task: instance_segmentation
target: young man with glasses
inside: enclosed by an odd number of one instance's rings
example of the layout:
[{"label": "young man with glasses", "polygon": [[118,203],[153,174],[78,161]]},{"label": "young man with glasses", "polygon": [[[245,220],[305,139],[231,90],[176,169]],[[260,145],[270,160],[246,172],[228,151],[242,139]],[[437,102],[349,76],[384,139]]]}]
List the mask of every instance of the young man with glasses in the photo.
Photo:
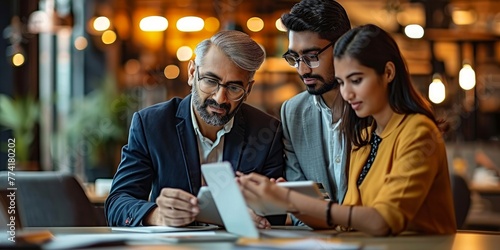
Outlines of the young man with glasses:
[{"label": "young man with glasses", "polygon": [[344,8],[334,0],[303,0],[292,7],[290,12],[282,15],[281,20],[288,31],[289,43],[288,50],[282,57],[295,69],[306,86],[306,90],[287,101],[281,106],[281,118],[283,126],[286,166],[285,165],[286,179],[290,181],[311,180],[322,184],[330,199],[340,203],[345,195],[347,185],[346,180],[346,164],[348,164],[348,152],[345,140],[339,130],[340,119],[343,105],[343,100],[340,94],[337,82],[334,77],[333,54],[333,45],[339,37],[350,29],[350,22]]},{"label": "young man with glasses", "polygon": [[[262,64],[265,54],[261,47],[247,35],[238,31],[222,31],[201,42],[195,49],[196,58],[188,64],[188,83],[192,88],[192,94],[183,99],[177,98],[144,109],[133,114],[128,143],[122,149],[122,160],[114,178],[110,194],[104,206],[109,226],[165,225],[170,226],[183,226],[192,223],[200,210],[196,196],[203,183],[200,167],[203,163],[230,161],[234,169],[243,173],[257,172],[272,178],[283,177],[283,154],[282,133],[279,121],[263,112],[244,103],[251,91],[255,72]],[[284,222],[284,217],[275,218]]]}]

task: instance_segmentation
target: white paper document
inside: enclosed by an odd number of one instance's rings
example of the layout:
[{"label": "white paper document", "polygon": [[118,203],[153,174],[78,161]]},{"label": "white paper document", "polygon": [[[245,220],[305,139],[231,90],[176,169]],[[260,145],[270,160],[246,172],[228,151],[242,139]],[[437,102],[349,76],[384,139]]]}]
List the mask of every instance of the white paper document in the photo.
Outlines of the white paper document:
[{"label": "white paper document", "polygon": [[51,241],[43,245],[42,244],[42,249],[48,250],[71,249],[92,247],[108,245],[124,245],[127,238],[125,235],[103,234],[76,234],[74,235],[62,235],[54,237]]},{"label": "white paper document", "polygon": [[207,226],[196,226],[180,227],[158,226],[150,226],[128,227],[111,227],[112,231],[128,232],[145,233],[157,233],[178,232],[195,231],[214,230],[218,229],[218,226],[214,225],[209,225]]},{"label": "white paper document", "polygon": [[199,234],[194,236],[192,232],[191,235],[166,235],[162,237],[158,237],[154,238],[156,240],[175,243],[182,243],[186,242],[190,243],[199,242],[234,242],[238,240],[238,236],[232,234],[226,233],[220,233],[205,235],[203,235]]},{"label": "white paper document", "polygon": [[133,243],[141,245],[148,244],[160,244],[166,241],[173,241],[169,238],[179,237],[180,238],[208,238],[218,235],[213,231],[203,231],[189,232],[185,231],[183,232],[173,232],[152,234],[150,233],[145,234],[143,233],[130,233],[126,232],[120,233],[96,234],[82,234],[56,235],[53,239],[42,246],[43,249],[48,250],[71,249],[76,249],[92,247],[115,245],[123,245]]}]

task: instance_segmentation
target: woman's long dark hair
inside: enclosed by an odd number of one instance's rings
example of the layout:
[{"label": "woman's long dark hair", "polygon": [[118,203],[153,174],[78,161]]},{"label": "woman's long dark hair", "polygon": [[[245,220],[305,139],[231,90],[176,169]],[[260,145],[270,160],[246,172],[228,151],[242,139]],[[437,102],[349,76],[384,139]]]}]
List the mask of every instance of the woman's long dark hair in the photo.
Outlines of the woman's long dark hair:
[{"label": "woman's long dark hair", "polygon": [[[357,60],[362,65],[374,69],[380,76],[384,73],[387,62],[393,62],[395,66],[395,75],[393,80],[389,83],[388,92],[388,98],[390,106],[394,112],[402,114],[410,114],[419,113],[425,115],[438,125],[439,124],[429,103],[412,85],[406,64],[395,41],[387,32],[375,25],[369,24],[352,29],[342,36],[337,42],[334,49],[334,57],[339,59],[347,56]],[[341,127],[345,133],[348,140],[357,148],[367,145],[369,142],[368,134],[363,134],[362,131],[373,123],[373,119],[371,116],[363,118],[358,117],[351,106],[347,106],[343,115]]]}]

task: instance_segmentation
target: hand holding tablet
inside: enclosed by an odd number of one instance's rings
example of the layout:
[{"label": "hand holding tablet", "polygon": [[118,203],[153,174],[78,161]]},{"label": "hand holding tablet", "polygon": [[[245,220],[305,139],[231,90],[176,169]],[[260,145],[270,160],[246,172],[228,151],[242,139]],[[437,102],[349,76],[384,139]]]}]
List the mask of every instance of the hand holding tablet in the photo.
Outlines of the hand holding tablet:
[{"label": "hand holding tablet", "polygon": [[[198,215],[196,220],[213,224],[218,224],[222,221],[215,205],[212,195],[207,187],[202,187],[198,196],[200,204],[200,214]],[[312,181],[302,181],[286,182],[279,181],[275,183],[282,187],[288,188],[294,191],[319,199],[323,199],[324,197],[319,188],[320,185]],[[286,214],[287,213],[286,209],[268,204],[262,201],[256,202],[247,202],[248,207],[252,208],[257,215],[262,216]],[[216,188],[218,186],[224,186],[225,189],[229,187],[222,182],[233,182],[234,172],[230,175],[220,178],[225,175],[220,175],[225,171],[217,171],[216,178],[212,178],[216,180],[216,182],[212,188]],[[226,169],[230,169],[232,173],[232,168],[227,166],[228,163],[219,163],[217,164],[210,164],[214,167],[213,165],[226,165]],[[235,176],[242,176],[242,173],[237,172]],[[213,222],[217,221],[217,223]]]},{"label": "hand holding tablet", "polygon": [[[214,201],[204,201],[215,205],[227,231],[234,234],[251,238],[258,238],[260,233],[256,227],[248,211],[248,207],[253,208],[256,213],[259,207],[264,208],[258,211],[261,215],[271,215],[286,214],[287,210],[283,208],[269,209],[273,204],[263,202],[255,199],[256,204],[249,204],[244,198],[236,180],[234,171],[229,162],[220,162],[216,163],[203,164],[201,167],[202,172],[208,186],[211,195],[206,197],[212,197]],[[322,199],[323,197],[317,185],[313,182],[279,182],[288,188],[293,188],[300,192]],[[209,206],[200,206],[200,214],[197,216],[201,216]],[[198,194],[199,200],[202,195]],[[267,206],[262,206],[263,203]]]}]

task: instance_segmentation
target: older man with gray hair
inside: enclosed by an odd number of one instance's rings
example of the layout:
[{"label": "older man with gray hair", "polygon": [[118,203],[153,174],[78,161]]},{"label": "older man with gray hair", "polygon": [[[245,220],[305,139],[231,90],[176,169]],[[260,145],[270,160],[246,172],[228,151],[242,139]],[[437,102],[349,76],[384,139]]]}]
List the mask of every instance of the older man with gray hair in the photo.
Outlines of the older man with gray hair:
[{"label": "older man with gray hair", "polygon": [[200,165],[204,163],[230,161],[234,169],[243,173],[257,172],[272,178],[283,177],[283,156],[282,133],[279,120],[272,117],[244,102],[250,93],[253,85],[255,72],[261,65],[265,57],[263,49],[246,34],[238,31],[222,31],[198,44],[195,50],[196,58],[190,61],[188,67],[188,83],[192,88],[192,93],[183,99],[177,98],[151,106],[135,113],[132,119],[128,142],[122,149],[122,159],[114,178],[110,194],[104,206],[109,226],[165,225],[170,226],[183,226],[192,223],[200,210],[196,195],[203,184]]}]

